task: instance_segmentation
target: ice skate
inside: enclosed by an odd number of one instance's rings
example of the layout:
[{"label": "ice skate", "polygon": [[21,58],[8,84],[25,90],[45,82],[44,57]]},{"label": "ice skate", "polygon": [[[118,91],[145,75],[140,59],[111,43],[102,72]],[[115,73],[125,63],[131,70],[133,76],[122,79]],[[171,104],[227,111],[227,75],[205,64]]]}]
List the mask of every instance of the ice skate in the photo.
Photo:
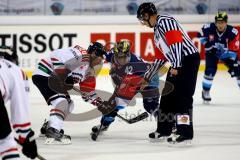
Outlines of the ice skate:
[{"label": "ice skate", "polygon": [[63,145],[67,144],[71,144],[71,137],[68,135],[66,135],[62,133],[56,129],[51,127],[49,127],[46,131],[46,137],[45,144],[65,144]]},{"label": "ice skate", "polygon": [[[39,137],[45,137],[46,136],[46,132],[49,126],[49,121],[45,121],[47,120],[45,118],[44,123],[41,128],[40,131]],[[61,128],[60,133],[64,134],[64,130],[62,129]]]},{"label": "ice skate", "polygon": [[185,137],[181,135],[173,133],[167,138],[167,142],[171,145],[176,146],[191,146],[192,143],[191,142],[192,138]]},{"label": "ice skate", "polygon": [[45,137],[46,131],[48,127],[48,121],[45,120],[47,119],[45,119],[43,124],[40,130],[39,138],[40,137]]},{"label": "ice skate", "polygon": [[[92,127],[92,133],[97,133],[99,130],[101,125],[97,125],[97,126]],[[100,132],[103,132],[108,130],[109,126],[110,125],[106,126],[103,125],[101,128]]]},{"label": "ice skate", "polygon": [[99,135],[103,133],[105,130],[106,132],[109,127],[109,125],[105,125],[101,124],[100,125],[94,126],[92,129],[92,131],[90,135],[91,135],[91,139],[94,141],[96,141]]},{"label": "ice skate", "polygon": [[203,90],[202,93],[202,98],[204,102],[204,103],[208,104],[211,100],[210,93],[210,91]]},{"label": "ice skate", "polygon": [[162,135],[158,132],[156,131],[154,132],[153,132],[149,134],[150,142],[163,142],[167,140],[167,136]]}]

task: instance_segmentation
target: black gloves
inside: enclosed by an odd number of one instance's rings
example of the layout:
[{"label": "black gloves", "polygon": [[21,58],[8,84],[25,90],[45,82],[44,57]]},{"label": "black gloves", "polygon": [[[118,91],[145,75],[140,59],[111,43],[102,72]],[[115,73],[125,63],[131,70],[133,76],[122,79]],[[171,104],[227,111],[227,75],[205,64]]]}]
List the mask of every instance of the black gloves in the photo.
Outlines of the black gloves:
[{"label": "black gloves", "polygon": [[110,113],[115,109],[116,105],[116,103],[108,101],[103,101],[101,105],[98,106],[98,110],[101,112],[102,112],[103,115]]},{"label": "black gloves", "polygon": [[66,73],[55,73],[53,72],[48,79],[48,84],[50,88],[54,91],[58,93],[65,94],[69,93],[67,91],[72,89],[73,87],[73,79],[71,77],[67,77],[67,76],[69,72],[68,70]]},{"label": "black gloves", "polygon": [[22,153],[27,157],[33,159],[35,159],[37,156],[38,155],[36,142],[34,138],[34,132],[31,130],[27,136],[24,142],[22,143],[21,144],[18,140],[18,142],[22,147]]}]

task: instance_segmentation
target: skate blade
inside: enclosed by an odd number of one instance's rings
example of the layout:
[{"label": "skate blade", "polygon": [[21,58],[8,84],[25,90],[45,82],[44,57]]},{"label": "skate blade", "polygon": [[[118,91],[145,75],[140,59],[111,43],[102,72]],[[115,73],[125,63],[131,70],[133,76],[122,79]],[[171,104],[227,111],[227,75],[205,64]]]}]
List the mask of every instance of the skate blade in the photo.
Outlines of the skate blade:
[{"label": "skate blade", "polygon": [[203,100],[203,104],[208,105],[210,105],[210,100]]},{"label": "skate blade", "polygon": [[41,132],[38,136],[39,138],[43,138],[46,137],[45,134],[41,134]]},{"label": "skate blade", "polygon": [[150,143],[162,143],[167,142],[167,137],[163,137],[159,138],[149,138]]},{"label": "skate blade", "polygon": [[[104,135],[104,132],[106,131],[100,131],[98,135]],[[90,135],[95,134],[97,134],[97,132],[91,132]]]},{"label": "skate blade", "polygon": [[45,143],[47,145],[67,145],[71,144],[71,140],[69,139],[63,139],[60,141],[56,140],[53,138],[46,138]]},{"label": "skate blade", "polygon": [[172,142],[168,142],[168,146],[171,147],[191,147],[192,145],[192,140],[184,140],[186,141],[178,142],[174,141]]}]

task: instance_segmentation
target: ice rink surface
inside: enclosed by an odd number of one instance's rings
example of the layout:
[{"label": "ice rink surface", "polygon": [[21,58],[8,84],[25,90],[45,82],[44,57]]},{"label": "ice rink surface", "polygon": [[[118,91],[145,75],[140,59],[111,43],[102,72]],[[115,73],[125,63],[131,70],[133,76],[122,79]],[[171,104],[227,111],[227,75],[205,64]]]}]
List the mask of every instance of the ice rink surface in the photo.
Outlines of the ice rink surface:
[{"label": "ice rink surface", "polygon": [[[204,74],[200,71],[198,78],[197,86],[194,98],[194,120],[195,136],[191,147],[171,147],[165,143],[153,143],[149,141],[148,134],[156,129],[156,121],[150,118],[144,121],[133,124],[127,124],[117,119],[115,122],[104,135],[100,136],[97,142],[90,141],[90,133],[92,126],[99,124],[99,118],[88,121],[80,122],[66,122],[64,128],[66,133],[72,136],[72,145],[45,145],[43,137],[37,139],[39,151],[40,154],[48,160],[131,160],[135,159],[142,160],[154,160],[158,159],[165,160],[175,160],[179,159],[190,160],[240,160],[240,91],[237,85],[236,80],[231,78],[226,72],[218,72],[215,78],[211,93],[212,97],[212,101],[210,105],[203,104],[201,97],[201,82]],[[37,134],[45,118],[48,118],[49,107],[45,103],[40,94],[35,87],[31,84],[31,93],[30,97],[31,109],[31,116],[33,127]],[[97,80],[97,88],[108,91],[113,90],[110,79],[106,77],[100,76]],[[74,112],[77,113],[93,109],[91,106],[83,102],[80,97],[74,97],[75,107]],[[145,111],[142,106],[141,99],[138,99],[136,107],[129,107],[120,112],[124,115],[134,113],[134,114]]]}]

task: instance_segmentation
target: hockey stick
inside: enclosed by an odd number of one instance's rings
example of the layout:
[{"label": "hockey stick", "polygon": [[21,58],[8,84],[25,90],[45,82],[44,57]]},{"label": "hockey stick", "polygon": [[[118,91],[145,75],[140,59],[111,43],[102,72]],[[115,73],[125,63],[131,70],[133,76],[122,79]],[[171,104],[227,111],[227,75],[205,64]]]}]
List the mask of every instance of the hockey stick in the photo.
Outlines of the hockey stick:
[{"label": "hockey stick", "polygon": [[[116,116],[124,121],[129,124],[132,124],[140,121],[147,118],[148,117],[148,113],[146,112],[144,112],[139,115],[131,119],[126,119],[117,113],[117,115]],[[80,90],[77,88],[73,86],[73,90],[74,90],[79,93],[80,93]]]},{"label": "hockey stick", "polygon": [[[148,113],[146,112],[143,113],[134,118],[130,119],[126,119],[118,114],[116,116],[123,120],[124,121],[129,124],[132,124],[142,120],[148,117]],[[91,133],[91,139],[94,141],[96,141],[102,129],[103,125],[103,123],[101,123],[99,128],[97,132],[96,133],[94,132]]]},{"label": "hockey stick", "polygon": [[147,112],[144,112],[139,115],[131,119],[126,119],[120,115],[118,114],[117,113],[117,117],[121,119],[126,122],[126,123],[131,124],[138,122],[147,118],[149,117],[147,116],[149,116]]}]

